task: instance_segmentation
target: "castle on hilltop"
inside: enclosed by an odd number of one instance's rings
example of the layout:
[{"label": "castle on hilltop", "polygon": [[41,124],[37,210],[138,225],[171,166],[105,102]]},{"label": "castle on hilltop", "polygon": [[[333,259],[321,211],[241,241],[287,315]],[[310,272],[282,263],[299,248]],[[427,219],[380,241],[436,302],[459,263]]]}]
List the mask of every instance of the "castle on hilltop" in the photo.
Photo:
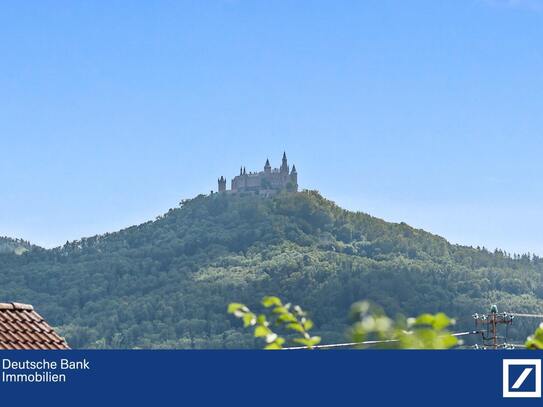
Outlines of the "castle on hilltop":
[{"label": "castle on hilltop", "polygon": [[286,153],[283,154],[281,167],[272,169],[268,159],[267,159],[264,167],[264,171],[247,173],[245,167],[240,167],[240,174],[232,179],[230,191],[226,189],[226,180],[222,175],[218,180],[218,189],[219,193],[230,193],[247,192],[259,195],[270,195],[283,190],[294,191],[298,191],[297,173],[295,165],[292,166],[292,170],[290,170],[287,160]]}]

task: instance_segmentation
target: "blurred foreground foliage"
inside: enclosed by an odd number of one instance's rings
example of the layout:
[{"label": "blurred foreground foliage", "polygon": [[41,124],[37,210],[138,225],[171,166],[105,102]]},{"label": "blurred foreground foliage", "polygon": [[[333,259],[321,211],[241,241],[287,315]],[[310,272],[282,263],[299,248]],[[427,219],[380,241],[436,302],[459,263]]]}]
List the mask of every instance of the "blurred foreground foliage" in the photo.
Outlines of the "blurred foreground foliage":
[{"label": "blurred foreground foliage", "polygon": [[290,303],[284,304],[278,297],[268,296],[263,298],[261,303],[268,315],[264,313],[256,315],[246,306],[240,303],[231,303],[228,307],[228,313],[232,314],[238,318],[242,319],[245,327],[254,327],[254,338],[264,338],[266,344],[264,349],[271,350],[282,349],[285,342],[285,338],[280,336],[271,329],[276,327],[295,332],[295,337],[291,340],[310,349],[321,342],[321,338],[317,336],[311,336],[309,332],[313,326],[313,323],[299,305],[292,306]]},{"label": "blurred foreground foliage", "polygon": [[[371,348],[406,349],[449,349],[459,344],[459,340],[446,329],[456,322],[443,313],[432,314],[426,313],[414,318],[400,318],[393,320],[386,315],[383,310],[367,301],[354,303],[351,309],[351,314],[355,321],[350,330],[350,334],[354,342],[373,341],[388,341],[383,343],[372,344]],[[363,344],[358,347],[369,346]]]},{"label": "blurred foreground foliage", "polygon": [[534,333],[528,337],[526,342],[525,344],[528,349],[541,350],[543,350],[543,323],[541,323]]},{"label": "blurred foreground foliage", "polygon": [[[415,318],[393,320],[386,316],[382,309],[365,300],[354,304],[351,310],[352,317],[355,321],[349,331],[351,337],[354,342],[360,343],[359,348],[363,348],[368,346],[392,349],[448,349],[460,343],[447,329],[456,322],[443,313],[431,314],[423,314]],[[264,338],[266,344],[264,349],[282,349],[286,341],[284,337],[279,336],[273,329],[275,327],[293,331],[299,335],[292,338],[293,342],[312,349],[321,342],[321,338],[317,336],[312,336],[308,333],[313,326],[313,322],[307,318],[307,314],[297,305],[293,306],[289,303],[284,305],[278,297],[267,296],[263,298],[262,304],[271,316],[253,313],[248,307],[240,303],[230,303],[227,311],[243,321],[244,327],[249,328],[254,327],[254,338]],[[371,341],[371,344],[364,344],[365,341]]]}]

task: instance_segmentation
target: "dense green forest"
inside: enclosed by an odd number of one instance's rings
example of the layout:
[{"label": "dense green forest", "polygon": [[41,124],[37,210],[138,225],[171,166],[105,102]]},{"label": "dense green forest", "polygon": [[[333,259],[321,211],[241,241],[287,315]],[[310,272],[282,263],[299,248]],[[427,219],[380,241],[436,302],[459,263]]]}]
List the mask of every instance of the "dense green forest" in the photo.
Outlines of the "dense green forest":
[{"label": "dense green forest", "polygon": [[[404,224],[389,223],[366,214],[346,211],[311,190],[297,193],[283,193],[272,198],[238,195],[215,194],[187,200],[154,221],[117,232],[66,243],[63,247],[47,250],[19,241],[2,239],[0,245],[13,248],[0,251],[0,301],[30,303],[64,334],[72,347],[159,348],[233,348],[258,346],[251,334],[243,331],[235,319],[225,313],[228,302],[242,302],[252,306],[265,295],[277,295],[301,305],[308,310],[315,324],[313,331],[326,343],[344,340],[350,304],[366,298],[381,305],[389,315],[417,315],[423,312],[443,311],[458,319],[456,329],[472,328],[472,313],[487,311],[490,303],[497,303],[500,311],[525,312],[543,312],[543,259],[528,255],[510,255],[504,252],[453,245],[442,238]],[[535,329],[536,321],[516,321],[509,334],[521,342]],[[15,241],[25,250],[14,250]]]},{"label": "dense green forest", "polygon": [[13,253],[19,255],[33,248],[33,245],[28,242],[21,239],[14,239],[6,237],[0,237],[0,254]]}]

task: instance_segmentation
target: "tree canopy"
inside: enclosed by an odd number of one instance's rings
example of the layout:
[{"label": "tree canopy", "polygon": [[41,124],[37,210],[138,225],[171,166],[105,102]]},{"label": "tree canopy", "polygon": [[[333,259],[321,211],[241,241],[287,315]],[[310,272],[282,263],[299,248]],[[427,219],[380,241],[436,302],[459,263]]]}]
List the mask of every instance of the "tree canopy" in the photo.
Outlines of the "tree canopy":
[{"label": "tree canopy", "polygon": [[[155,220],[117,232],[81,239],[50,250],[28,245],[16,255],[13,250],[0,250],[0,300],[31,303],[65,335],[71,347],[122,348],[226,348],[259,347],[258,342],[241,328],[234,318],[225,314],[226,304],[241,302],[252,308],[257,305],[254,301],[266,295],[285,297],[311,311],[312,333],[332,341],[342,341],[349,325],[348,314],[351,305],[362,298],[380,304],[389,316],[444,312],[457,319],[457,329],[472,328],[472,313],[486,311],[491,302],[511,312],[543,312],[543,259],[528,254],[511,255],[502,251],[453,245],[440,237],[404,224],[389,223],[364,213],[345,211],[313,190],[294,193],[285,192],[270,198],[247,195],[215,194],[188,199]],[[534,323],[520,322],[513,325],[510,334],[522,341],[534,330]]]}]

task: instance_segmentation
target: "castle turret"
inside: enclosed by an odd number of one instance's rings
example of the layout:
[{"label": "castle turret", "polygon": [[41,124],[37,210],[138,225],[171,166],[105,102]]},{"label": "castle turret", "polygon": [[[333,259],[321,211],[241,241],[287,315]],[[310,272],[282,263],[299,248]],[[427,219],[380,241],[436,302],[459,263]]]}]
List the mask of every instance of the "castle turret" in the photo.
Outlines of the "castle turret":
[{"label": "castle turret", "polygon": [[218,180],[218,191],[221,192],[225,192],[226,190],[226,180],[222,175]]},{"label": "castle turret", "polygon": [[266,174],[270,174],[271,172],[271,166],[269,162],[269,159],[267,159],[264,167],[264,171]]},{"label": "castle turret", "polygon": [[280,168],[280,172],[284,174],[288,174],[289,173],[289,169],[287,161],[286,152],[284,152],[282,160],[282,164]]},{"label": "castle turret", "polygon": [[290,180],[293,185],[293,190],[295,191],[299,190],[298,189],[297,171],[295,165],[293,165],[290,175]]}]

